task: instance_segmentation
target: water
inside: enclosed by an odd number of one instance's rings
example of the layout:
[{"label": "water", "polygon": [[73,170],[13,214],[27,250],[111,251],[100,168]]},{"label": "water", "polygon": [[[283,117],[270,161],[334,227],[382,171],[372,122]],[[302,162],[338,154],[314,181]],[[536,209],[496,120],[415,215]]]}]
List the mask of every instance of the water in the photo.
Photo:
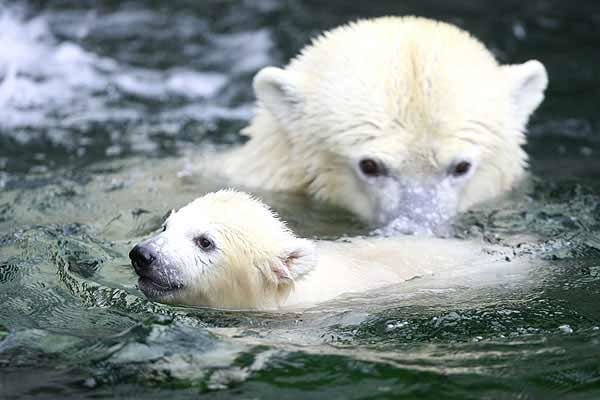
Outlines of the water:
[{"label": "water", "polygon": [[[116,396],[154,398],[324,398],[597,398],[600,393],[600,139],[597,105],[600,98],[599,47],[600,6],[594,1],[477,2],[383,1],[372,3],[275,1],[71,2],[56,0],[41,8],[37,2],[0,3],[0,391],[1,398],[112,398]],[[437,18],[459,24],[483,40],[504,62],[538,58],[547,65],[551,82],[546,102],[532,121],[528,150],[532,157],[533,181],[504,202],[483,206],[462,216],[455,224],[455,236],[514,246],[515,258],[528,257],[530,267],[465,273],[452,279],[421,279],[374,293],[346,297],[301,313],[252,313],[171,307],[149,302],[139,293],[126,255],[131,245],[158,228],[167,212],[220,185],[188,173],[200,151],[242,142],[238,131],[252,115],[251,76],[265,64],[282,64],[316,33],[356,17],[411,13]],[[264,194],[296,231],[303,236],[329,238],[368,231],[348,214],[289,195]]]}]

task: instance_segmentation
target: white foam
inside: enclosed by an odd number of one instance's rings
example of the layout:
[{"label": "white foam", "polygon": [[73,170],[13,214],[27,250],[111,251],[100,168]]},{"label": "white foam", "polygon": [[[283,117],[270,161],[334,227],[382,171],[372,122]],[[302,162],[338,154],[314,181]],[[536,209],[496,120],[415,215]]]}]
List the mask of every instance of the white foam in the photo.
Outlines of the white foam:
[{"label": "white foam", "polygon": [[[211,71],[199,71],[188,68],[175,67],[167,70],[150,69],[130,66],[85,50],[78,44],[68,41],[59,42],[54,36],[44,15],[27,20],[21,10],[0,7],[0,110],[0,129],[58,126],[65,128],[85,126],[90,121],[104,122],[108,120],[139,119],[141,115],[136,106],[121,107],[113,104],[123,95],[161,101],[174,97],[184,98],[191,102],[210,100],[215,97],[228,82],[227,75]],[[202,103],[191,103],[183,106],[178,114],[187,113],[189,117],[204,119],[225,117],[248,118],[249,112],[218,106],[208,106]],[[249,41],[259,38],[259,43],[250,45],[245,53],[271,46],[266,33],[257,31],[256,36],[247,33],[220,38],[226,42],[226,54],[233,48],[243,47],[243,38]],[[128,14],[123,12],[111,19],[113,24],[127,25],[128,19],[141,18],[134,13]],[[251,65],[265,62],[264,53],[248,60]],[[76,31],[87,31],[91,28],[79,26]],[[153,15],[143,14],[143,20],[151,19]],[[7,134],[17,135],[16,131]]]},{"label": "white foam", "polygon": [[39,16],[26,22],[18,11],[5,9],[0,11],[0,54],[0,127],[34,127],[46,124],[49,115],[65,109],[72,109],[71,105],[85,100],[89,93],[106,87],[107,81],[101,69],[111,69],[115,67],[115,63],[108,59],[103,59],[85,51],[77,45],[69,42],[57,43],[51,34],[45,19]]},{"label": "white foam", "polygon": [[227,50],[225,54],[235,54],[235,59],[233,66],[233,72],[240,73],[255,71],[269,64],[270,60],[269,54],[273,45],[272,39],[269,31],[265,29],[241,32],[233,34],[214,36],[213,40],[219,47],[223,47]]},{"label": "white foam", "polygon": [[176,94],[192,98],[204,98],[214,96],[226,84],[227,80],[225,75],[217,73],[199,73],[192,70],[174,70],[170,72],[166,84],[168,90]]},{"label": "white foam", "polygon": [[222,87],[226,84],[227,80],[226,76],[222,74],[212,72],[202,73],[186,69],[176,69],[165,72],[137,68],[135,69],[130,69],[115,76],[115,84],[123,91],[129,94],[141,97],[159,99],[172,95],[186,97],[191,99],[198,98],[206,98],[215,96]]},{"label": "white foam", "polygon": [[165,87],[161,74],[155,71],[140,69],[120,73],[115,76],[114,82],[120,90],[128,94],[145,98],[152,98],[159,99],[166,96]]}]

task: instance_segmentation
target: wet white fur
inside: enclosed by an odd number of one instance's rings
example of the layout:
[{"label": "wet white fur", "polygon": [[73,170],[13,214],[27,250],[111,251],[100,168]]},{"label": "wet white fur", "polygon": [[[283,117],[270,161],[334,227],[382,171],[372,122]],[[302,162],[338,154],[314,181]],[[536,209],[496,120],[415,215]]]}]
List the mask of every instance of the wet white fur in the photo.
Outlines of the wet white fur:
[{"label": "wet white fur", "polygon": [[[255,117],[243,132],[251,138],[245,145],[226,154],[213,165],[234,184],[271,190],[301,192],[346,208],[367,220],[379,224],[387,222],[397,216],[406,216],[415,219],[450,216],[477,203],[497,196],[509,190],[523,178],[528,158],[522,147],[529,118],[543,100],[548,78],[544,67],[539,61],[529,61],[523,64],[500,66],[489,51],[476,39],[453,25],[415,17],[385,17],[348,24],[324,33],[317,38],[283,69],[268,67],[260,71],[253,81],[258,104]],[[381,160],[387,167],[390,176],[380,179],[367,179],[358,171],[357,162],[366,157]],[[473,171],[458,180],[447,174],[453,165],[463,159],[473,164]],[[423,209],[415,214],[416,205]]]},{"label": "wet white fur", "polygon": [[[306,306],[332,299],[344,293],[360,292],[478,262],[487,262],[500,258],[483,253],[481,244],[448,239],[405,237],[353,239],[347,242],[313,241],[297,238],[267,206],[245,193],[232,191],[221,191],[201,197],[171,215],[166,222],[166,230],[155,238],[161,249],[158,254],[183,283],[184,288],[157,299],[162,302],[237,309],[271,309]],[[215,249],[205,251],[193,242],[200,234],[214,241]]]}]

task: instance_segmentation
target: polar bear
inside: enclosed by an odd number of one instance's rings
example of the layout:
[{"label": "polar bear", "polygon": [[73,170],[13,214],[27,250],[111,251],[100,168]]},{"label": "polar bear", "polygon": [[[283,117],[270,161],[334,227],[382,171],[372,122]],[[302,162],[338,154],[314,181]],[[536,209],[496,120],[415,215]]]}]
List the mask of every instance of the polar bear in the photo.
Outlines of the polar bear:
[{"label": "polar bear", "polygon": [[355,22],[326,32],[317,38],[284,68],[266,67],[255,76],[253,84],[257,100],[256,116],[242,132],[250,138],[247,143],[212,160],[206,167],[239,187],[303,193],[348,209],[372,224],[380,226],[399,218],[420,226],[442,224],[458,212],[508,191],[523,178],[528,159],[524,150],[526,123],[543,99],[548,80],[544,65],[534,60],[522,64],[501,66],[483,44],[466,32],[450,24],[416,17],[385,17]]},{"label": "polar bear", "polygon": [[450,239],[424,238],[409,236],[390,238],[364,238],[341,241],[315,241],[299,238],[264,204],[245,193],[228,190],[207,194],[168,216],[163,232],[135,246],[129,254],[135,272],[139,275],[138,286],[147,297],[158,302],[235,309],[259,309],[300,308],[329,300],[345,293],[371,290],[417,277],[474,264],[479,265],[494,262],[506,263],[502,251],[484,252],[481,244]]}]

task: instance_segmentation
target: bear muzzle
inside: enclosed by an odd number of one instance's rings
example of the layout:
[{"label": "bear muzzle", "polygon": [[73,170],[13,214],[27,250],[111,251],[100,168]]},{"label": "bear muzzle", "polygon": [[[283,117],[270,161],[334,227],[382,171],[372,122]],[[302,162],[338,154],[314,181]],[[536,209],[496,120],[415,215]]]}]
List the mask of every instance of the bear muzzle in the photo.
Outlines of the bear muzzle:
[{"label": "bear muzzle", "polygon": [[139,289],[150,299],[160,299],[173,292],[183,288],[181,280],[176,277],[173,270],[164,265],[156,251],[150,246],[143,243],[137,245],[130,251],[129,256],[132,265],[136,273],[139,277],[138,282]]},{"label": "bear muzzle", "polygon": [[151,249],[145,246],[140,245],[136,245],[129,253],[129,257],[136,273],[141,276],[147,272],[151,267],[157,257],[155,252]]}]

